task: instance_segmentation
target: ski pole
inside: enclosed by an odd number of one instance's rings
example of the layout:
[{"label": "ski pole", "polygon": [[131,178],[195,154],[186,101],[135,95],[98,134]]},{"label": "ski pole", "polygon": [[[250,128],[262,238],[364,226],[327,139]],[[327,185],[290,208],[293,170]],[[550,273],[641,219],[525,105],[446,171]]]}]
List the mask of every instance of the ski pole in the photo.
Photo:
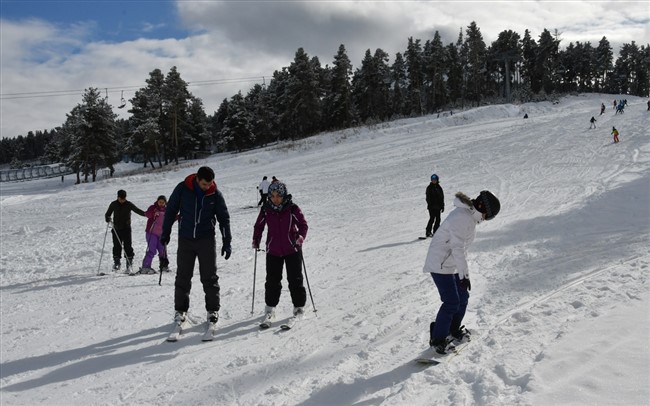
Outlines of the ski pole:
[{"label": "ski pole", "polygon": [[256,272],[257,254],[259,250],[260,249],[255,249],[254,269],[253,289],[252,301],[252,305],[251,314],[252,316],[254,313],[254,308],[255,292]]},{"label": "ski pole", "polygon": [[107,236],[108,230],[110,226],[110,223],[107,223],[106,231],[105,234],[102,246],[98,268],[97,273],[97,275],[100,275],[101,264],[103,256],[104,249]]},{"label": "ski pole", "polygon": [[305,275],[305,277],[309,293],[313,308],[315,314],[317,311],[314,302],[308,279],[306,266],[305,263],[303,254],[301,248],[300,253],[301,259]]},{"label": "ski pole", "polygon": [[[159,284],[160,287],[161,285],[161,283],[163,271],[163,266],[160,266]],[[166,245],[163,245],[163,250],[164,256],[167,260],[168,262],[167,254]],[[168,264],[167,266],[169,266]]]}]

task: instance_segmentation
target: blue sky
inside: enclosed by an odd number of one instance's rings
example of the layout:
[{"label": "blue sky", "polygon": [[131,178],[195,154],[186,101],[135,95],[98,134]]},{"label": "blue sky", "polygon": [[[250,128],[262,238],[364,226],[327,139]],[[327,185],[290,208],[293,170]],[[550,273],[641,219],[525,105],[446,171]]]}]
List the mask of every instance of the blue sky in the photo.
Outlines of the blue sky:
[{"label": "blue sky", "polygon": [[88,40],[97,41],[122,42],[142,38],[162,39],[167,38],[184,38],[190,33],[179,24],[176,2],[170,1],[104,1],[100,0],[82,1],[23,0],[15,1],[7,1],[3,0],[0,7],[3,19],[17,20],[34,19],[40,19],[61,25],[87,24],[95,28],[89,34]]},{"label": "blue sky", "polygon": [[[121,94],[128,101],[155,68],[166,74],[175,65],[193,94],[202,99],[206,112],[211,115],[223,101],[240,91],[245,95],[254,84],[269,80],[274,71],[290,65],[301,46],[310,57],[317,56],[323,66],[331,64],[340,44],[344,45],[355,70],[366,52],[380,48],[389,54],[391,64],[396,53],[405,51],[409,36],[427,42],[437,30],[445,44],[456,41],[459,33],[475,20],[488,46],[503,30],[514,30],[522,36],[527,28],[536,40],[544,29],[560,32],[561,48],[575,41],[590,42],[595,46],[605,35],[616,54],[621,44],[633,41],[641,45],[650,43],[650,2],[638,1],[385,1],[213,0],[141,1],[10,1],[0,0],[0,137],[12,137],[33,130],[51,129],[62,124],[66,115],[80,100],[84,89],[91,87],[105,89],[113,106],[120,104]],[[115,112],[121,117],[128,118],[128,107]]]}]

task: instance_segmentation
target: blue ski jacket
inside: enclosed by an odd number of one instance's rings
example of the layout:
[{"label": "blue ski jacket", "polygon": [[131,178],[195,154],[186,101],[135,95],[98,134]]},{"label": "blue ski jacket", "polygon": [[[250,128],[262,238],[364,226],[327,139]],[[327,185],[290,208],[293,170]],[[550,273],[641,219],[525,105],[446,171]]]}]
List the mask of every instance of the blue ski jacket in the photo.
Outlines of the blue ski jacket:
[{"label": "blue ski jacket", "polygon": [[214,180],[208,190],[204,192],[200,189],[196,180],[196,174],[192,174],[176,186],[167,203],[161,238],[162,241],[169,241],[172,226],[177,217],[179,222],[179,238],[198,239],[215,236],[216,222],[218,222],[224,245],[229,245],[231,241],[230,216],[224,199]]}]

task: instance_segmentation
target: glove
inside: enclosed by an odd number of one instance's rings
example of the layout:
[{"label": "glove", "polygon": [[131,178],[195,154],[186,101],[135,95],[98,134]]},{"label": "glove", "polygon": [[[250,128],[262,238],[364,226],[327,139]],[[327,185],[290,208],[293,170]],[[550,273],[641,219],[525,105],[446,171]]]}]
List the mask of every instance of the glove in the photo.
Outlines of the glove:
[{"label": "glove", "polygon": [[444,211],[444,206],[441,210],[441,213],[445,212]]},{"label": "glove", "polygon": [[254,240],[253,240],[252,244],[252,248],[257,250],[258,248],[259,250],[259,242]]},{"label": "glove", "polygon": [[301,248],[304,242],[304,237],[301,235],[299,235],[294,244],[295,247],[300,248]]},{"label": "glove", "polygon": [[471,285],[470,280],[469,278],[465,278],[460,280],[460,286],[468,290],[469,291],[471,291]]},{"label": "glove", "polygon": [[221,255],[224,256],[225,254],[225,260],[227,260],[230,258],[232,250],[230,244],[226,245],[224,245],[222,246]]},{"label": "glove", "polygon": [[169,243],[170,239],[170,237],[168,236],[161,236],[160,241],[160,243],[164,246],[165,246]]}]

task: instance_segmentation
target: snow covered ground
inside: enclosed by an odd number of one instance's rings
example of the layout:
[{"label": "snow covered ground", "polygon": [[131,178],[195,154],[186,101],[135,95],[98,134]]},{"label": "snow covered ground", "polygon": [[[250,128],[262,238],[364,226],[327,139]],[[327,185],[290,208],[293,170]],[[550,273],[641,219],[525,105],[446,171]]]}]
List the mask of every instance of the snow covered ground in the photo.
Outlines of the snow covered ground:
[{"label": "snow covered ground", "polygon": [[[650,250],[650,112],[646,111],[646,99],[631,97],[624,115],[598,115],[601,101],[608,106],[617,95],[578,95],[550,103],[481,107],[443,117],[430,116],[323,135],[238,154],[221,154],[172,171],[132,175],[73,186],[73,178],[1,184],[1,405],[540,405],[563,404],[642,405],[650,403]],[[104,213],[119,188],[126,189],[129,200],[144,209],[204,163],[212,167],[230,210],[234,252],[230,260],[217,259],[222,293],[220,332],[215,342],[202,343],[200,323],[177,343],[165,342],[173,316],[173,275],[144,275],[132,277],[122,275],[96,276],[105,230]],[[412,362],[428,347],[428,326],[441,303],[430,277],[421,272],[429,241],[420,241],[427,219],[424,191],[433,172],[440,175],[449,214],[455,192],[462,191],[474,198],[484,188],[499,196],[503,207],[495,220],[480,225],[469,256],[473,287],[465,323],[477,336],[465,350],[438,366],[424,367]],[[317,313],[310,309],[304,322],[291,331],[257,330],[263,307],[264,255],[258,255],[255,312],[251,316],[254,252],[250,247],[255,216],[256,186],[264,174],[282,179],[305,214],[311,228],[304,247],[305,263]],[[205,319],[202,288],[195,274],[190,313],[199,323]],[[138,263],[145,253],[144,218],[134,215],[134,245]],[[292,307],[286,286],[278,310],[280,322],[289,317]],[[101,270],[109,270],[111,241],[106,244]],[[619,128],[621,143],[612,144],[611,126]],[[590,116],[596,116],[598,129],[588,130]],[[169,253],[176,249],[176,226]]]}]

